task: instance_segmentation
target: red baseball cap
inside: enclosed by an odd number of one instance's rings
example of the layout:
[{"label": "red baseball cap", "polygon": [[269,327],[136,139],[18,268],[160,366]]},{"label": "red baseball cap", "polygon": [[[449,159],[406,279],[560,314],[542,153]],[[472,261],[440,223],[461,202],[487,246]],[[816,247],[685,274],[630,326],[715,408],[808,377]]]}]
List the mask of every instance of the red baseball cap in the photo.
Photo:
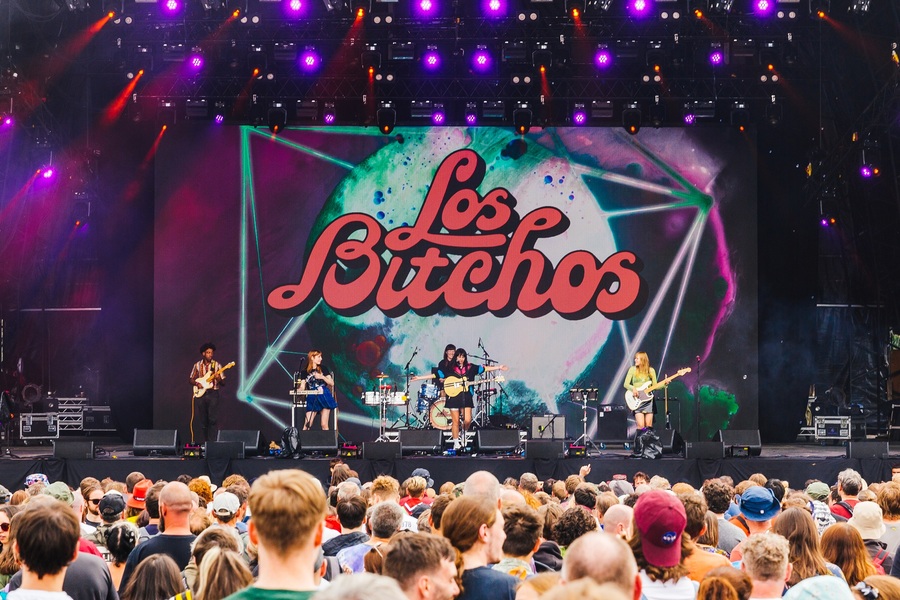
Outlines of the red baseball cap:
[{"label": "red baseball cap", "polygon": [[661,490],[650,490],[640,496],[634,508],[634,518],[635,524],[640,533],[641,546],[644,557],[651,565],[664,568],[674,567],[681,562],[681,540],[687,521],[684,506],[677,496],[669,492]]}]

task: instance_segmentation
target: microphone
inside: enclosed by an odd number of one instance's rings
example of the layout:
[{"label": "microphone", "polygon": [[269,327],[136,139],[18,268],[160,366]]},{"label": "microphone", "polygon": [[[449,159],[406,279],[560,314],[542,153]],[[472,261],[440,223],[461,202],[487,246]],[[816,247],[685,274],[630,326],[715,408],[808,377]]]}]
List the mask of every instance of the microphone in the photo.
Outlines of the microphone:
[{"label": "microphone", "polygon": [[483,345],[482,340],[479,336],[478,343],[478,347],[482,349],[483,349]]},{"label": "microphone", "polygon": [[544,425],[541,426],[540,425],[538,429],[539,433],[543,433],[543,432],[546,428],[546,426],[542,426]]},{"label": "microphone", "polygon": [[415,347],[413,352],[412,357],[416,356],[418,352],[418,347]]}]

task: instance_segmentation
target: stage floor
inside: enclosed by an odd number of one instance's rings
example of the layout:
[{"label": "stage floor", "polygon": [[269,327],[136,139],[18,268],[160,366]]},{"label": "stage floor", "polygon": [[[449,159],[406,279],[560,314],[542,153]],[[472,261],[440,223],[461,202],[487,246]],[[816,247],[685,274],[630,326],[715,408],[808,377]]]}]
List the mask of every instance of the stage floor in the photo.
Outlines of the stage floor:
[{"label": "stage floor", "polygon": [[[541,479],[562,479],[577,472],[586,463],[591,465],[590,482],[609,481],[616,474],[625,474],[629,479],[638,471],[666,477],[672,483],[683,481],[699,487],[705,479],[727,474],[738,482],[757,472],[787,481],[793,488],[804,487],[808,479],[819,479],[833,484],[840,470],[851,468],[858,470],[868,482],[889,479],[892,464],[900,462],[900,445],[892,445],[889,457],[868,459],[846,459],[846,446],[830,443],[763,444],[760,457],[713,459],[687,459],[673,455],[654,460],[632,458],[622,444],[610,445],[586,458],[531,459],[516,455],[408,456],[392,460],[347,459],[347,463],[367,482],[380,474],[388,474],[403,480],[417,468],[429,469],[437,487],[446,481],[459,482],[476,470],[490,470],[501,480],[507,477],[518,477],[524,472],[533,472]],[[182,474],[209,475],[216,484],[229,474],[238,473],[250,479],[274,469],[297,468],[307,471],[324,482],[328,479],[330,457],[307,457],[303,459],[283,459],[271,457],[256,457],[237,460],[219,459],[208,460],[168,456],[152,457],[134,457],[131,446],[116,438],[66,438],[67,439],[93,439],[97,456],[93,459],[54,459],[52,446],[31,442],[25,446],[14,446],[0,464],[0,483],[12,490],[20,488],[29,473],[44,472],[51,481],[62,480],[75,487],[85,476],[108,477],[123,481],[131,471],[139,471],[149,478],[171,480]]]}]

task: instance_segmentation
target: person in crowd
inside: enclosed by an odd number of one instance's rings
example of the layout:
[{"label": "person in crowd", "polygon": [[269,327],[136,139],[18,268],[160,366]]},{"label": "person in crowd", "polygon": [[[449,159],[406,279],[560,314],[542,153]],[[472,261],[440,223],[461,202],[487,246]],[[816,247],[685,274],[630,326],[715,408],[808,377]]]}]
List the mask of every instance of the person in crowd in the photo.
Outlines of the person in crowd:
[{"label": "person in crowd", "polygon": [[367,542],[369,538],[365,531],[367,503],[360,495],[344,501],[340,501],[337,506],[337,513],[341,526],[341,534],[321,545],[325,556],[330,557],[337,556],[338,552],[348,547]]},{"label": "person in crowd", "polygon": [[633,532],[633,524],[634,512],[633,508],[622,504],[617,504],[607,509],[603,516],[602,523],[603,530],[626,540],[632,536]]},{"label": "person in crowd", "polygon": [[404,498],[399,501],[401,507],[405,509],[408,514],[412,515],[415,508],[424,502],[424,497],[427,486],[427,482],[425,478],[418,476],[412,476],[408,481],[406,488],[407,494]]},{"label": "person in crowd", "polygon": [[528,506],[508,508],[503,510],[505,540],[502,547],[502,559],[491,568],[523,580],[535,574],[532,564],[532,557],[540,546],[543,524],[536,510]]},{"label": "person in crowd", "polygon": [[205,554],[213,548],[235,552],[240,552],[240,542],[234,535],[222,528],[209,528],[198,535],[192,547],[192,555],[189,564],[182,572],[188,587],[195,593],[198,589],[199,567]]},{"label": "person in crowd", "polygon": [[520,583],[516,592],[516,600],[536,600],[559,585],[561,578],[559,572],[542,572]]},{"label": "person in crowd", "polygon": [[833,574],[843,579],[843,575],[837,566],[826,562],[821,550],[821,545],[815,522],[808,511],[798,508],[789,508],[778,516],[771,530],[788,540],[790,550],[789,559],[792,566],[792,572],[788,582],[789,587],[795,585],[800,581],[812,577]]},{"label": "person in crowd", "polygon": [[618,586],[630,600],[639,600],[642,595],[642,580],[638,572],[638,567],[633,554],[627,543],[616,536],[603,532],[591,532],[575,540],[569,548],[563,561],[560,580],[565,583],[572,582],[588,577],[599,583],[610,583]]},{"label": "person in crowd", "polygon": [[[392,502],[400,506],[399,482],[393,477],[382,475],[374,479],[370,490],[369,505],[373,506],[382,502]],[[404,511],[401,529],[412,531],[416,531],[417,525],[417,520],[405,511]]]},{"label": "person in crowd", "polygon": [[807,487],[805,491],[812,501],[812,515],[816,523],[818,534],[821,536],[825,529],[836,522],[836,518],[827,503],[831,492],[830,486],[820,481],[813,481]]},{"label": "person in crowd", "polygon": [[8,542],[11,521],[13,516],[20,510],[19,506],[5,505],[0,507],[0,552]]},{"label": "person in crowd", "polygon": [[698,600],[738,600],[738,593],[728,579],[719,577],[706,577],[700,583],[697,596]]},{"label": "person in crowd", "polygon": [[251,487],[249,506],[252,517],[249,524],[249,536],[258,553],[259,575],[254,584],[228,597],[231,600],[306,600],[312,596],[316,588],[314,566],[319,552],[326,509],[326,500],[320,484],[314,477],[300,470],[286,469],[272,471],[258,478]]},{"label": "person in crowd", "polygon": [[543,506],[538,510],[538,514],[542,521],[542,539],[538,549],[533,557],[536,573],[560,571],[562,565],[562,551],[556,540],[552,530],[565,510],[557,503],[551,503]]},{"label": "person in crowd", "polygon": [[191,545],[197,537],[191,532],[189,520],[193,505],[188,487],[184,484],[176,481],[166,484],[160,492],[159,503],[162,533],[146,542],[139,544],[129,555],[122,578],[120,589],[126,588],[131,575],[139,563],[148,557],[157,554],[165,554],[174,560],[179,572],[187,566],[191,555]]},{"label": "person in crowd", "polygon": [[242,555],[250,541],[247,533],[240,533],[236,526],[241,505],[239,498],[234,494],[228,491],[224,491],[216,495],[211,506],[211,515],[214,520],[213,526],[220,527],[228,531],[237,537],[241,543],[241,551]]},{"label": "person in crowd", "polygon": [[563,586],[556,587],[543,595],[541,600],[568,600],[575,598],[582,600],[630,600],[620,588],[611,584],[600,584],[589,578],[584,578]]},{"label": "person in crowd", "polygon": [[751,598],[755,599],[774,598],[779,598],[783,595],[786,584],[792,575],[792,568],[789,560],[790,554],[789,543],[783,536],[769,532],[751,535],[745,542],[741,567],[750,577],[753,583]]},{"label": "person in crowd", "polygon": [[52,505],[48,504],[32,507],[15,516],[18,527],[13,543],[16,555],[21,566],[21,587],[9,593],[8,597],[14,600],[36,600],[42,598],[71,598],[63,590],[63,584],[69,564],[73,562],[78,552],[78,543],[80,535],[80,523],[78,517],[71,508],[57,501]]},{"label": "person in crowd", "polygon": [[90,477],[81,481],[80,488],[82,498],[84,499],[82,511],[82,535],[87,535],[91,533],[102,524],[102,518],[100,514],[99,506],[100,502],[104,495],[104,490],[97,479]]},{"label": "person in crowd", "polygon": [[448,494],[441,494],[432,501],[431,509],[428,515],[429,524],[433,533],[437,535],[441,535],[441,527],[443,514],[448,506],[456,498]]},{"label": "person in crowd", "polygon": [[249,586],[252,582],[253,578],[245,560],[237,552],[216,547],[212,547],[205,554],[199,566],[199,575],[197,583],[196,600],[221,600]]},{"label": "person in crowd", "polygon": [[878,492],[876,501],[882,510],[883,516],[883,521],[886,529],[884,534],[880,537],[880,541],[885,543],[889,555],[893,557],[900,546],[900,483],[891,481],[884,484]]},{"label": "person in crowd", "polygon": [[395,580],[388,577],[363,572],[350,577],[340,577],[325,589],[318,592],[315,596],[315,600],[406,600],[406,596]]},{"label": "person in crowd", "polygon": [[718,567],[707,573],[707,577],[716,577],[728,580],[736,591],[738,600],[750,600],[752,592],[752,580],[746,572],[729,565],[726,567]]},{"label": "person in crowd", "polygon": [[505,539],[503,515],[497,507],[496,501],[487,496],[470,496],[465,494],[449,505],[443,516],[442,523],[443,536],[461,553],[463,566],[462,583],[463,592],[458,598],[462,600],[483,599],[490,598],[494,600],[513,600],[517,584],[519,580],[507,574],[492,570],[489,565],[499,562],[502,557],[502,549]]},{"label": "person in crowd", "polygon": [[579,537],[589,532],[599,529],[597,522],[593,515],[593,513],[580,506],[575,506],[563,512],[556,523],[553,527],[553,537],[562,549],[564,549],[575,540]]},{"label": "person in crowd", "polygon": [[[739,503],[739,514],[732,521],[737,520],[747,528],[749,535],[766,532],[770,529],[773,519],[780,513],[781,507],[772,490],[759,486],[751,486],[746,489],[741,496]],[[743,541],[733,549],[729,559],[733,562],[741,561]]]},{"label": "person in crowd", "polygon": [[683,535],[687,520],[684,506],[677,496],[659,489],[646,492],[640,496],[634,508],[636,530],[629,543],[640,571],[643,595],[649,600],[692,600],[696,596],[693,582],[688,577],[688,570],[683,561],[693,549],[689,539]]},{"label": "person in crowd", "polygon": [[145,510],[147,511],[148,519],[148,523],[139,529],[139,542],[142,543],[156,536],[160,533],[159,528],[160,517],[159,510],[159,496],[160,492],[167,482],[163,481],[158,481],[147,492],[145,503]]},{"label": "person in crowd", "polygon": [[826,561],[833,563],[839,567],[849,585],[853,586],[870,575],[875,575],[877,571],[866,548],[862,538],[858,531],[847,523],[838,522],[827,529],[822,536],[821,540],[823,555]]},{"label": "person in crowd", "polygon": [[396,580],[409,600],[453,600],[460,592],[455,549],[446,539],[433,535],[419,533],[398,537],[391,545],[384,557],[382,574]]},{"label": "person in crowd", "polygon": [[717,548],[724,550],[729,556],[734,547],[746,538],[746,533],[739,527],[728,521],[725,517],[734,496],[734,488],[719,479],[713,479],[703,486],[702,491],[709,510],[716,515],[718,522],[718,541]]},{"label": "person in crowd", "polygon": [[861,501],[856,504],[852,516],[848,519],[848,524],[856,529],[860,534],[867,550],[876,568],[880,566],[882,574],[891,572],[893,562],[886,543],[880,540],[881,536],[887,531],[883,519],[882,509],[876,502],[866,501]]},{"label": "person in crowd", "polygon": [[[854,588],[855,595],[863,600],[900,600],[900,579],[886,575],[873,575],[868,577]],[[867,592],[866,588],[872,591]]]},{"label": "person in crowd", "polygon": [[128,556],[138,543],[139,533],[136,527],[128,521],[119,521],[106,531],[106,546],[109,556],[108,568],[114,585],[117,590],[120,586]]},{"label": "person in crowd", "polygon": [[501,486],[497,478],[491,473],[487,471],[476,471],[466,479],[463,488],[463,495],[473,497],[484,497],[493,502],[499,507],[500,503]]},{"label": "person in crowd", "polygon": [[179,568],[173,559],[165,554],[158,553],[149,556],[138,564],[134,570],[133,577],[130,578],[120,596],[121,600],[134,600],[167,599],[183,591],[185,587]]},{"label": "person in crowd", "polygon": [[371,508],[368,520],[371,535],[368,540],[345,548],[339,551],[336,556],[341,569],[345,573],[360,573],[364,571],[364,561],[366,553],[373,548],[389,542],[392,536],[401,530],[404,517],[408,516],[404,510],[395,502],[387,501],[375,505]]},{"label": "person in crowd", "polygon": [[828,576],[818,576],[803,580],[798,584],[787,591],[783,597],[787,600],[815,600],[827,598],[829,600],[852,600],[854,597],[846,583],[836,578]]},{"label": "person in crowd", "polygon": [[704,497],[696,491],[677,495],[685,508],[686,520],[685,533],[688,537],[692,550],[684,560],[684,565],[688,570],[688,577],[697,582],[701,582],[709,570],[722,566],[730,565],[728,558],[716,552],[716,548],[702,545],[696,541],[706,530],[706,524],[707,506]]},{"label": "person in crowd", "polygon": [[831,506],[831,512],[844,519],[848,519],[853,515],[854,507],[859,501],[857,496],[864,487],[864,482],[861,475],[856,471],[852,469],[845,469],[838,474],[837,481],[837,492],[840,499]]}]

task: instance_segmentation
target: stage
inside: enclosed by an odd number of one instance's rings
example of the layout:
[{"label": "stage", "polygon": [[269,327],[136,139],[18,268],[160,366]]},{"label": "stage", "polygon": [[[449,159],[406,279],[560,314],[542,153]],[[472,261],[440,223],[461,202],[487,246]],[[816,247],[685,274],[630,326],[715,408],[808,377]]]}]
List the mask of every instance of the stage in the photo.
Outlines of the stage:
[{"label": "stage", "polygon": [[[365,483],[380,474],[389,474],[402,481],[418,468],[428,468],[437,488],[446,481],[460,482],[476,470],[489,470],[501,480],[507,477],[518,477],[524,472],[533,472],[541,479],[562,479],[577,472],[586,463],[591,465],[590,482],[608,481],[616,474],[625,474],[630,479],[636,471],[665,477],[672,483],[683,481],[698,487],[706,479],[726,474],[738,482],[757,472],[787,481],[795,488],[804,487],[807,480],[815,478],[832,483],[840,471],[847,468],[857,469],[870,482],[889,479],[892,464],[900,462],[900,446],[891,446],[890,455],[898,458],[851,459],[845,457],[846,447],[829,442],[826,446],[815,443],[799,443],[784,445],[763,445],[760,457],[713,459],[687,459],[676,456],[665,456],[658,460],[635,459],[621,444],[593,454],[588,458],[530,459],[519,456],[494,456],[477,454],[466,456],[411,456],[393,460],[345,459]],[[0,461],[0,482],[11,490],[21,488],[27,474],[38,472],[46,474],[51,481],[62,480],[75,487],[83,477],[92,476],[101,479],[107,476],[122,482],[131,471],[139,471],[149,478],[171,480],[182,474],[209,475],[214,483],[219,483],[227,474],[238,473],[250,480],[273,469],[299,468],[326,482],[328,478],[330,457],[309,457],[301,459],[283,459],[271,457],[257,457],[238,460],[213,460],[173,457],[134,457],[131,446],[112,439],[95,438],[97,459],[62,459],[52,457],[52,446],[17,446],[10,449],[10,455]]]}]

